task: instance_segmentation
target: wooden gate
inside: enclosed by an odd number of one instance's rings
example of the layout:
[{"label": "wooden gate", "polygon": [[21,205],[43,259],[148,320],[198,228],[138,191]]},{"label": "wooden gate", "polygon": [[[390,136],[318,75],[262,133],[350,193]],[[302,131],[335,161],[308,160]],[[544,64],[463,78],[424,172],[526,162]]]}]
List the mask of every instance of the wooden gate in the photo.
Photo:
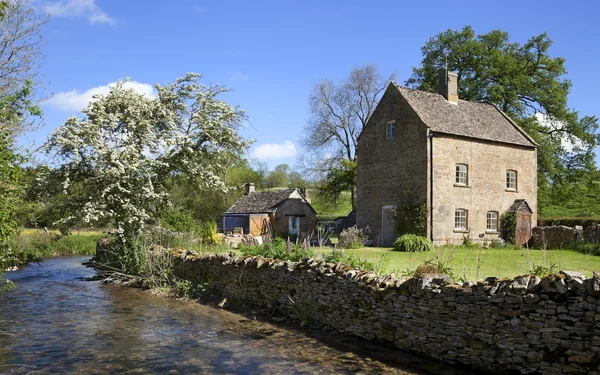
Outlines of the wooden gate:
[{"label": "wooden gate", "polygon": [[268,224],[269,218],[268,214],[255,214],[250,216],[249,234],[253,236],[263,236],[267,234],[268,230]]},{"label": "wooden gate", "polygon": [[516,233],[515,238],[516,246],[519,247],[523,246],[528,243],[532,236],[531,213],[523,210],[516,212]]}]

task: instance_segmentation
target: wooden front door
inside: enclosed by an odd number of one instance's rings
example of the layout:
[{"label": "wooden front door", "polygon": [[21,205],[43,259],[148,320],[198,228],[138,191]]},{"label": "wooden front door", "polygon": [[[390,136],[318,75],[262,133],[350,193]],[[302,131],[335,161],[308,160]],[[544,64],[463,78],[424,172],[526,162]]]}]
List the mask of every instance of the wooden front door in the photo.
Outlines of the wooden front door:
[{"label": "wooden front door", "polygon": [[519,247],[523,246],[528,243],[532,236],[531,213],[529,212],[525,212],[521,211],[516,213],[516,234],[515,236],[516,246]]}]

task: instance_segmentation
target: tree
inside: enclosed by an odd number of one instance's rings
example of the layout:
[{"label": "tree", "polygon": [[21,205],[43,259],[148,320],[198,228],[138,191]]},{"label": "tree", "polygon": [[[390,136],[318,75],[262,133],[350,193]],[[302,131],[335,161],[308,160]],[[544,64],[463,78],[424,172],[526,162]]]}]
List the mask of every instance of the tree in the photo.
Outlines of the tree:
[{"label": "tree", "polygon": [[172,176],[189,178],[199,188],[226,191],[227,187],[220,175],[220,170],[232,154],[240,155],[249,145],[236,133],[244,116],[244,112],[217,97],[228,89],[218,86],[205,86],[198,83],[200,75],[190,73],[171,84],[154,86],[157,92],[156,98],[145,97],[131,89],[124,88],[125,81],[119,81],[106,96],[98,96],[83,112],[84,118],[71,117],[53,133],[44,147],[50,153],[55,155],[67,173],[64,182],[67,195],[73,181],[77,181],[89,197],[81,205],[80,214],[85,222],[108,218],[113,222],[123,243],[139,234],[148,220],[156,216],[158,207],[170,204],[166,185]]},{"label": "tree", "polygon": [[342,160],[342,168],[333,168],[329,171],[325,180],[319,187],[320,192],[331,201],[337,204],[338,198],[343,191],[352,190],[356,182],[356,163],[348,160]]},{"label": "tree", "polygon": [[35,90],[40,84],[39,76],[40,61],[43,56],[41,50],[42,43],[41,28],[48,20],[47,16],[38,15],[32,7],[29,0],[11,0],[3,2],[2,15],[0,19],[0,115],[3,120],[0,124],[0,131],[6,131],[15,136],[30,128],[33,119],[41,116],[41,111],[35,100],[30,99],[35,95]]},{"label": "tree", "polygon": [[249,182],[254,183],[257,187],[261,186],[262,180],[262,174],[250,166],[249,162],[239,157],[233,157],[228,161],[223,163],[223,168],[220,169],[220,175],[227,187],[227,191],[218,190],[207,188],[199,188],[195,186],[195,182],[188,179],[184,176],[175,176],[167,183],[167,190],[171,197],[171,201],[173,205],[172,210],[176,210],[189,212],[194,220],[201,222],[214,221],[218,219],[238,198],[244,194],[244,184]]},{"label": "tree", "polygon": [[269,172],[264,180],[265,188],[288,187],[289,183],[289,179],[288,175],[290,172],[290,166],[287,164],[280,164],[274,167],[273,171]]},{"label": "tree", "polygon": [[[365,65],[352,70],[349,76],[337,84],[325,79],[315,85],[309,98],[310,118],[304,129],[305,134],[302,143],[309,156],[304,156],[301,162],[305,171],[310,172],[318,177],[322,177],[336,168],[341,169],[343,160],[356,162],[356,156],[357,138],[373,112],[382,93],[386,88],[389,82],[394,79],[395,73],[385,79],[380,73],[375,65]],[[354,193],[355,182],[347,187],[351,192],[353,208],[355,204]]]},{"label": "tree", "polygon": [[[41,26],[47,21],[47,17],[37,16],[27,0],[0,1],[0,281],[4,280],[3,271],[9,264],[8,240],[16,231],[17,223],[15,216],[22,192],[21,179],[23,174],[21,168],[23,159],[15,148],[15,138],[31,124],[31,118],[41,117],[41,110],[32,99],[35,88],[41,54],[40,50],[41,40]],[[6,281],[0,288],[12,285]]]},{"label": "tree", "polygon": [[600,143],[600,137],[596,132],[598,128],[597,118],[587,116],[579,117],[578,113],[567,106],[567,99],[572,83],[563,76],[567,75],[563,58],[550,56],[549,52],[552,42],[545,33],[533,37],[523,44],[510,41],[508,33],[498,30],[477,36],[469,25],[460,30],[448,30],[437,35],[428,41],[422,49],[423,58],[421,66],[413,68],[413,74],[406,84],[418,89],[437,93],[439,74],[445,69],[458,72],[459,97],[464,100],[485,102],[495,104],[519,124],[539,145],[538,154],[539,182],[541,188],[546,185],[557,185],[577,177],[578,170],[595,171],[594,148]]}]

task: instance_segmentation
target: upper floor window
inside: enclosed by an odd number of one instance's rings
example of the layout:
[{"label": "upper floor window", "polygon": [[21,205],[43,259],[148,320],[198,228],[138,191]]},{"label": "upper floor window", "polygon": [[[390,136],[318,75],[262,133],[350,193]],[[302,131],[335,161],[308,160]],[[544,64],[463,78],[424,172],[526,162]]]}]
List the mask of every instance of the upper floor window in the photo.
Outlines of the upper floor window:
[{"label": "upper floor window", "polygon": [[506,189],[511,190],[517,190],[517,171],[513,170],[507,170],[506,173]]},{"label": "upper floor window", "polygon": [[395,121],[391,121],[386,124],[386,139],[396,138],[396,123]]},{"label": "upper floor window", "polygon": [[492,232],[497,232],[498,230],[498,212],[494,211],[490,211],[488,212],[487,213],[487,221],[486,230]]},{"label": "upper floor window", "polygon": [[468,183],[468,166],[465,164],[456,164],[455,183],[458,184],[463,185],[467,185]]},{"label": "upper floor window", "polygon": [[468,211],[464,209],[458,209],[456,210],[455,211],[455,230],[462,230],[466,231],[467,230],[468,218]]}]

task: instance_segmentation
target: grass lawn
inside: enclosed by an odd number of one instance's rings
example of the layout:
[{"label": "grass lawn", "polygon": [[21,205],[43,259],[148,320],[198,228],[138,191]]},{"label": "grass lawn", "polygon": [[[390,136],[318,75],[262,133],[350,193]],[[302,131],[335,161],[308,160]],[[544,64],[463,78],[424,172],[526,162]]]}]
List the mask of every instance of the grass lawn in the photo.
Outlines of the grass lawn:
[{"label": "grass lawn", "polygon": [[343,250],[344,254],[366,259],[371,262],[380,266],[384,274],[394,273],[398,276],[405,275],[414,270],[420,265],[429,260],[435,263],[441,262],[446,267],[450,267],[455,281],[480,280],[490,276],[511,278],[520,275],[531,273],[537,268],[551,268],[552,272],[556,273],[560,270],[583,271],[589,278],[594,270],[600,270],[600,256],[588,255],[569,250],[552,250],[502,249],[489,249],[443,246],[435,248],[432,252],[410,253],[393,251],[392,248],[366,248],[350,250]]}]

